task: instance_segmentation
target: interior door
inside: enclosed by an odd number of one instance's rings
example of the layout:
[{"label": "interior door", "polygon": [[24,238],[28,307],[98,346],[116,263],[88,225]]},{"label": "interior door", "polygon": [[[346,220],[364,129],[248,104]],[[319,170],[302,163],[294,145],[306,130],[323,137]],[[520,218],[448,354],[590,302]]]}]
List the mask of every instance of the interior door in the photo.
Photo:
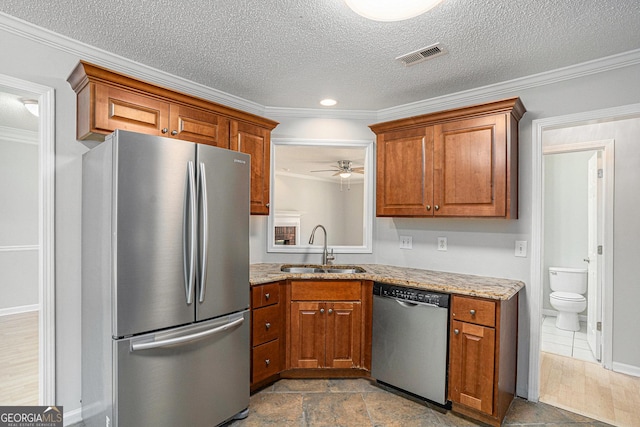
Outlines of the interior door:
[{"label": "interior door", "polygon": [[594,356],[597,360],[601,359],[601,329],[597,326],[601,324],[602,314],[601,304],[600,261],[601,256],[598,256],[598,244],[601,227],[600,214],[601,211],[600,204],[602,192],[601,179],[598,178],[598,171],[602,153],[599,151],[592,155],[588,162],[588,282],[588,290],[587,299],[588,303],[587,318],[587,340]]}]

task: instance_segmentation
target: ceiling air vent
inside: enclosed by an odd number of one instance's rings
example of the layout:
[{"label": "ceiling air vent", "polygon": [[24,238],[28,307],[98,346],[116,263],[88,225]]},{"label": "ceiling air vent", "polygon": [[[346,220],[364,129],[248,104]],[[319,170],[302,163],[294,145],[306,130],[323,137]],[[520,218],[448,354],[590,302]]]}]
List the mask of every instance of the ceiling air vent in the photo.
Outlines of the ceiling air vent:
[{"label": "ceiling air vent", "polygon": [[446,49],[440,44],[436,42],[436,44],[422,48],[417,50],[400,56],[394,59],[401,61],[405,66],[413,65],[418,63],[447,53]]}]

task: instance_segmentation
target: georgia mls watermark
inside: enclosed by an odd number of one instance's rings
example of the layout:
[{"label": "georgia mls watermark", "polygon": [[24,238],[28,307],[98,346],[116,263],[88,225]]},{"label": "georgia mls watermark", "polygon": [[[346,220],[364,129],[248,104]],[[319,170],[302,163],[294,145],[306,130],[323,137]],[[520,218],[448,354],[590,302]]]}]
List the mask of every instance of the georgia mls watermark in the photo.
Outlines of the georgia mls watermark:
[{"label": "georgia mls watermark", "polygon": [[0,406],[0,427],[63,427],[63,406]]}]

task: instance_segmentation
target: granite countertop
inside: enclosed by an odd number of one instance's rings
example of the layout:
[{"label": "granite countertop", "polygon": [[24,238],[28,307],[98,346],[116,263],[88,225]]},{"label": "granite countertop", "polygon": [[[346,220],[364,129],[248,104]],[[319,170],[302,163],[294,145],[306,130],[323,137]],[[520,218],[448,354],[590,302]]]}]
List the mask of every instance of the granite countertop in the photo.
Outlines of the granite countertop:
[{"label": "granite countertop", "polygon": [[404,286],[426,289],[436,291],[481,297],[499,300],[508,300],[519,292],[524,286],[523,282],[516,280],[452,273],[377,264],[358,264],[357,266],[364,269],[365,273],[293,273],[283,272],[279,269],[285,264],[275,263],[264,263],[250,265],[250,285],[256,285],[288,279],[348,279],[369,280]]}]

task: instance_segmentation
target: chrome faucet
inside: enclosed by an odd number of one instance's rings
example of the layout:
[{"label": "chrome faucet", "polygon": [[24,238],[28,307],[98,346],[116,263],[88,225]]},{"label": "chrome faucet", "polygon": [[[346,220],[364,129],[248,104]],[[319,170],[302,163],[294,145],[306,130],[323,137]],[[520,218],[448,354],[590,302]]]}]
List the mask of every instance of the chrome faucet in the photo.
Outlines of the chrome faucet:
[{"label": "chrome faucet", "polygon": [[322,229],[324,233],[324,243],[322,257],[322,265],[326,265],[335,259],[333,255],[333,250],[331,254],[332,255],[328,255],[327,242],[327,233],[325,227],[322,225],[318,224],[313,229],[309,240],[309,244],[313,244],[314,240],[315,233],[318,228]]}]

